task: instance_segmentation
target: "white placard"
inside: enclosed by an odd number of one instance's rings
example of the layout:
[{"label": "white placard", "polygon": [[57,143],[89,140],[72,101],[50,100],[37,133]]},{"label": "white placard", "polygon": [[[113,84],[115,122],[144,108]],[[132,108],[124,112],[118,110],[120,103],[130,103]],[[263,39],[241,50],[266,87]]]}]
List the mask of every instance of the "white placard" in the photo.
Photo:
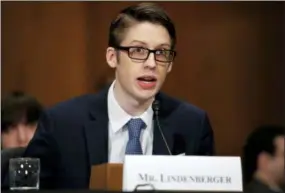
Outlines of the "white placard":
[{"label": "white placard", "polygon": [[201,156],[132,156],[130,155],[125,157],[123,168],[123,191],[134,191],[138,185],[145,185],[138,188],[141,190],[148,190],[153,188],[156,190],[199,191],[242,191],[242,178],[241,161],[240,157]]}]

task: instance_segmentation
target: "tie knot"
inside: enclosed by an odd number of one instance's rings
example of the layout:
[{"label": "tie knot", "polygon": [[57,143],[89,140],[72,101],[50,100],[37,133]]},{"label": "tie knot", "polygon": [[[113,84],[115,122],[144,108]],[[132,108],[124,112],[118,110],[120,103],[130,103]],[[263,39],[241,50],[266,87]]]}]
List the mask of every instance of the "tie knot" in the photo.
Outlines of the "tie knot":
[{"label": "tie knot", "polygon": [[141,131],[146,125],[142,119],[138,118],[134,119],[129,119],[131,120],[127,123],[129,134],[130,139],[135,138],[139,138],[140,136]]}]

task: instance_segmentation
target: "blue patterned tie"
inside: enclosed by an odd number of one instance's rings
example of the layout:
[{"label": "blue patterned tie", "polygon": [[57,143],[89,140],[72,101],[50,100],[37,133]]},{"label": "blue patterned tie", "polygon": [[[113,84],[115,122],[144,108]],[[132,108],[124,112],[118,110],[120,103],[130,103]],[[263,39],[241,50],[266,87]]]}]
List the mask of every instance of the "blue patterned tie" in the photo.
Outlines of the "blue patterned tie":
[{"label": "blue patterned tie", "polygon": [[127,124],[129,135],[129,140],[127,144],[126,151],[125,153],[128,154],[133,154],[139,155],[143,154],[141,145],[140,141],[140,137],[141,131],[146,126],[143,120],[139,118],[135,119],[131,119]]}]

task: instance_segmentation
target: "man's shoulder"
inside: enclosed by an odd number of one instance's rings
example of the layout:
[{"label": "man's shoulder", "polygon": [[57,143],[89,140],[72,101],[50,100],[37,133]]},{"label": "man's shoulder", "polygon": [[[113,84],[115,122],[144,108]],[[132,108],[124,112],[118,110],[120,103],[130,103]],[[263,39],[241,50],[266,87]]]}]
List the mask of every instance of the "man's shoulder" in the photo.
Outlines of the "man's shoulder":
[{"label": "man's shoulder", "polygon": [[200,115],[205,114],[205,110],[204,110],[201,108],[191,103],[184,101],[180,100],[181,106],[181,110],[184,111],[191,113],[192,113]]},{"label": "man's shoulder", "polygon": [[164,107],[163,107],[168,113],[173,114],[180,114],[187,115],[191,114],[191,116],[204,116],[206,113],[206,111],[199,107],[191,103],[184,100],[173,97],[168,95],[164,93],[160,93],[159,96],[159,100],[162,101]]},{"label": "man's shoulder", "polygon": [[65,111],[69,112],[71,110],[75,110],[75,109],[79,110],[83,108],[86,108],[90,102],[96,98],[96,94],[88,94],[84,95],[73,97],[69,99],[59,102],[49,108],[47,108],[48,111],[55,112],[59,111],[61,112]]},{"label": "man's shoulder", "polygon": [[95,103],[94,103],[98,97],[98,94],[84,94],[86,95],[77,96],[58,103],[46,109],[46,113],[54,118],[66,118],[71,120],[72,118],[79,119],[85,117],[91,108],[94,108]]},{"label": "man's shoulder", "polygon": [[[260,181],[256,179],[253,179],[245,188],[245,193],[257,193],[255,192],[262,193],[275,193],[279,191],[275,191],[271,189],[266,185]],[[281,191],[279,192],[281,193]]]}]

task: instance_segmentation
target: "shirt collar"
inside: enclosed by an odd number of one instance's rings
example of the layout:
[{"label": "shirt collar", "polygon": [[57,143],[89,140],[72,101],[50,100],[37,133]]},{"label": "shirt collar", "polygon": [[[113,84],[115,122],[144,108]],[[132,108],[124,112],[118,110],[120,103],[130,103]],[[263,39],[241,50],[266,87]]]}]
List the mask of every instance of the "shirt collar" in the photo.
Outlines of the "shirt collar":
[{"label": "shirt collar", "polygon": [[115,81],[113,81],[113,82],[109,89],[108,94],[108,115],[110,124],[113,131],[115,133],[124,127],[127,122],[132,118],[140,118],[144,121],[147,126],[152,123],[153,114],[152,105],[150,105],[148,109],[142,114],[139,116],[133,117],[124,111],[118,103],[114,95],[114,89]]}]

